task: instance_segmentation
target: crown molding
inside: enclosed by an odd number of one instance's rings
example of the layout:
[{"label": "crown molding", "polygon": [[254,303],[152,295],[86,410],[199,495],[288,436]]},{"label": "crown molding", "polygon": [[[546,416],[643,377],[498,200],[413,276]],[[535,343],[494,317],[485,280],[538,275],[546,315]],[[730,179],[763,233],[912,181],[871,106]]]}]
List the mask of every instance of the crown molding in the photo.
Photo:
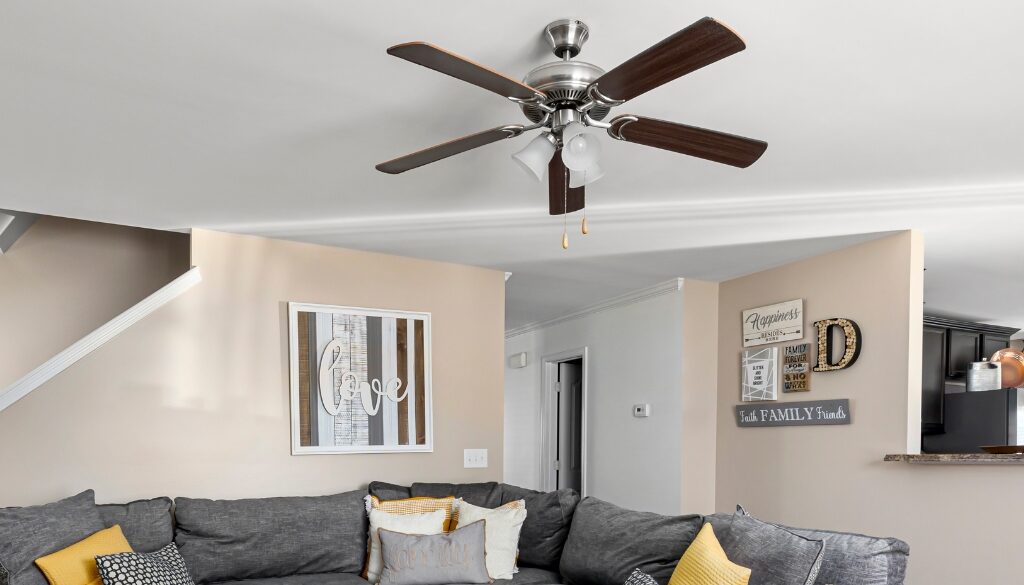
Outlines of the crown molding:
[{"label": "crown molding", "polygon": [[505,336],[506,340],[516,336],[613,309],[625,306],[666,294],[681,291],[685,279],[677,278],[645,288],[640,289],[593,304],[568,314],[551,319],[526,324],[506,331]]},{"label": "crown molding", "polygon": [[4,410],[103,345],[131,326],[202,281],[199,267],[193,267],[188,271],[62,351],[30,372],[0,393],[0,413]]},{"label": "crown molding", "polygon": [[[913,189],[835,192],[710,198],[662,203],[600,204],[587,207],[588,217],[607,226],[673,222],[696,222],[750,218],[791,217],[795,213],[808,217],[837,217],[849,214],[908,211],[937,211],[1024,206],[1024,183]],[[350,236],[377,234],[471,230],[487,230],[530,227],[547,228],[551,223],[545,207],[466,212],[393,215],[321,220],[208,226],[216,230],[285,238],[331,235]]]}]

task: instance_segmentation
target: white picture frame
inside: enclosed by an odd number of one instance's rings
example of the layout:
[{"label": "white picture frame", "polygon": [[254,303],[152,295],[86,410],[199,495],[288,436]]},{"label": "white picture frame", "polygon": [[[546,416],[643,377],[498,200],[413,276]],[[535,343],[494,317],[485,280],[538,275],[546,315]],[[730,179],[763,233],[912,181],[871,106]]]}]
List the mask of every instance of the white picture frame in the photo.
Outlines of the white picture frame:
[{"label": "white picture frame", "polygon": [[[431,313],[423,312],[288,302],[288,314],[291,441],[293,455],[433,452],[432,366],[431,347]],[[398,332],[402,330],[399,320],[404,321],[407,346],[414,356],[406,355],[406,381],[397,375],[399,361],[386,346],[394,341],[396,345],[395,356],[400,356]],[[319,392],[321,375],[330,377],[335,400],[334,407],[329,409],[326,395]],[[402,435],[397,412],[406,401],[406,443],[399,443],[394,437]],[[380,444],[376,444],[378,437],[370,437],[374,444],[363,442],[361,424],[366,419],[367,434],[372,436],[371,423],[382,432]],[[341,330],[354,323],[372,324],[365,333],[361,329],[355,333]],[[369,379],[368,371],[375,358],[381,370],[380,378]],[[300,366],[300,347],[304,347],[302,358],[310,359],[304,381]],[[309,334],[318,346],[314,351],[312,343],[300,344],[299,334]],[[381,330],[372,345],[368,340],[370,328],[375,330],[378,323]],[[312,440],[314,417],[316,428],[329,438]],[[346,344],[348,353],[349,369],[339,364]],[[416,328],[422,328],[422,343],[416,343]],[[305,322],[308,330],[299,332],[300,322]],[[304,402],[301,396],[305,388],[308,401]],[[418,441],[421,426],[423,442]],[[402,383],[397,389],[394,384],[396,380]],[[371,349],[371,345],[387,349]],[[325,351],[333,347],[331,356]]]},{"label": "white picture frame", "polygon": [[778,347],[770,347],[743,351],[741,363],[741,400],[745,402],[766,401],[774,401],[778,399]]}]

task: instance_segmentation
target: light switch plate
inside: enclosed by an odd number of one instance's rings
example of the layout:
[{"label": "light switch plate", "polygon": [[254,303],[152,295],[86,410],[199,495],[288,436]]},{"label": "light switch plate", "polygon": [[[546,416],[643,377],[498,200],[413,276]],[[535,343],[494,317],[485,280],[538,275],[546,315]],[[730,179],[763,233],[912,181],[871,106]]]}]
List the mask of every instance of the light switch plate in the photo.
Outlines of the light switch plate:
[{"label": "light switch plate", "polygon": [[488,468],[488,449],[464,449],[464,468]]},{"label": "light switch plate", "polygon": [[641,404],[633,404],[633,417],[649,417],[651,408],[649,403],[645,403]]}]

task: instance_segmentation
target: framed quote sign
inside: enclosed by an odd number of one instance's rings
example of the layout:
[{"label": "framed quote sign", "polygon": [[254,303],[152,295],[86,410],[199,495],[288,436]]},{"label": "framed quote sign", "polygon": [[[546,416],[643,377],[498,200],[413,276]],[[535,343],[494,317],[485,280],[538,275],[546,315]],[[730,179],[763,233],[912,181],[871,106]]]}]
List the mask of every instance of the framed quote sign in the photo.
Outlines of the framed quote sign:
[{"label": "framed quote sign", "polygon": [[432,420],[430,314],[410,312],[295,303],[289,303],[289,340],[291,385],[292,451],[295,455],[316,454],[394,452],[428,452],[433,450]]},{"label": "framed quote sign", "polygon": [[781,303],[749,309],[742,312],[743,330],[743,346],[748,347],[804,338],[803,317],[803,299],[798,299]]}]

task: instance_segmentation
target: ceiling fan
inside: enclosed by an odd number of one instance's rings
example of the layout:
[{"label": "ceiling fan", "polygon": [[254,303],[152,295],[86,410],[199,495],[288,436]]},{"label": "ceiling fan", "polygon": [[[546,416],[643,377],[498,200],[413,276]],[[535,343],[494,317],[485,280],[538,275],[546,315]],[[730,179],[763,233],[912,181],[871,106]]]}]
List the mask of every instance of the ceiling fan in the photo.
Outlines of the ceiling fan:
[{"label": "ceiling fan", "polygon": [[[531,124],[500,126],[422,150],[376,165],[378,171],[397,174],[536,129],[545,130],[513,157],[539,181],[548,174],[550,215],[564,215],[585,208],[585,187],[603,175],[599,162],[601,144],[587,128],[604,129],[614,139],[662,149],[742,168],[750,166],[764,153],[768,143],[759,140],[626,113],[605,121],[611,109],[666,83],[745,49],[744,41],[726,25],[706,16],[607,72],[592,64],[574,60],[589,37],[589,27],[579,20],[565,19],[553,22],[545,28],[545,36],[558,60],[530,70],[522,83],[451,52],[424,42],[403,43],[389,48],[387,53],[492,91],[519,105]],[[563,232],[563,247],[568,247],[568,236]],[[582,233],[587,233],[585,216]]]}]

